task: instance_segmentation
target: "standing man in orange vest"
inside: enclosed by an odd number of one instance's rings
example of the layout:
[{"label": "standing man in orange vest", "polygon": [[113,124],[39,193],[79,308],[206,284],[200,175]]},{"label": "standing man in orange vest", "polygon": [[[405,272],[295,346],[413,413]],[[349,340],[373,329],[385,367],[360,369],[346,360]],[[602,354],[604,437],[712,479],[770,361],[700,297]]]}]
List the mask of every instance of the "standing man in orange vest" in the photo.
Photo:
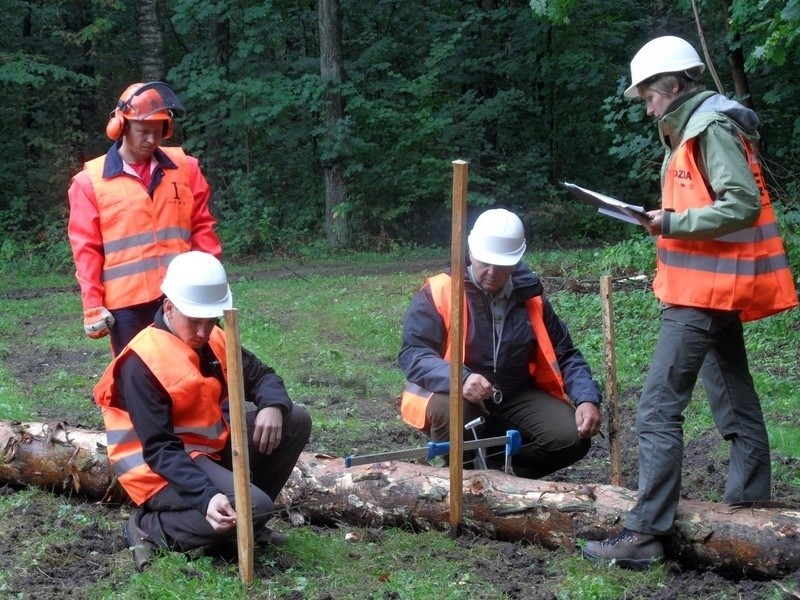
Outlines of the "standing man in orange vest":
[{"label": "standing man in orange vest", "polygon": [[662,207],[639,221],[656,238],[657,270],[653,289],[662,306],[661,329],[638,408],[639,478],[638,499],[619,533],[605,540],[587,542],[583,556],[641,570],[665,555],[660,537],[671,533],[680,496],[684,413],[700,374],[716,426],[724,439],[730,442],[730,463],[724,503],[736,504],[770,500],[771,483],[769,442],[759,400],[748,366],[742,322],[763,318],[798,305],[797,296],[755,149],[758,119],[753,111],[699,84],[704,65],[695,49],[681,37],[663,36],[646,43],[631,61],[632,84],[625,92],[625,97],[644,99],[647,115],[656,118],[666,153],[662,167]]},{"label": "standing man in orange vest", "polygon": [[[463,380],[464,414],[465,424],[483,415],[485,423],[476,430],[481,437],[503,436],[509,428],[520,431],[523,447],[512,459],[513,474],[528,478],[540,478],[583,459],[591,446],[591,438],[599,432],[601,391],[580,351],[574,346],[568,330],[543,294],[541,279],[521,261],[527,247],[520,217],[504,209],[489,209],[479,216],[468,238],[470,263],[465,274],[465,325]],[[405,421],[437,442],[449,440],[450,349],[449,344],[451,274],[446,272],[429,279],[413,299],[404,318],[403,343],[397,360],[408,381],[401,402],[401,413]],[[502,467],[505,457],[491,455],[487,460],[488,467]]]},{"label": "standing man in orange vest", "polygon": [[[123,530],[139,571],[146,569],[158,548],[183,551],[235,538],[236,511],[232,468],[230,430],[226,416],[227,386],[226,337],[216,322],[233,305],[225,271],[215,256],[192,250],[175,258],[169,265],[162,287],[165,297],[152,325],[141,331],[110,364],[93,390],[95,401],[102,409],[107,437],[108,458],[120,483],[137,506]],[[283,488],[310,436],[311,420],[305,408],[292,402],[279,375],[245,349],[241,349],[245,397],[258,408],[246,414],[251,476],[251,506],[256,542],[278,545],[286,540],[284,535],[264,527],[274,508],[273,501]]]},{"label": "standing man in orange vest", "polygon": [[198,250],[220,257],[221,246],[213,228],[215,222],[209,211],[210,188],[195,158],[185,154],[181,148],[159,146],[173,134],[173,116],[184,114],[185,110],[169,86],[161,82],[131,84],[121,95],[106,128],[107,136],[115,142],[106,154],[86,163],[82,171],[75,175],[68,193],[70,206],[68,233],[81,291],[85,333],[92,338],[110,337],[113,354],[117,355],[139,331],[151,323],[161,301],[160,285],[170,259],[185,251]]}]

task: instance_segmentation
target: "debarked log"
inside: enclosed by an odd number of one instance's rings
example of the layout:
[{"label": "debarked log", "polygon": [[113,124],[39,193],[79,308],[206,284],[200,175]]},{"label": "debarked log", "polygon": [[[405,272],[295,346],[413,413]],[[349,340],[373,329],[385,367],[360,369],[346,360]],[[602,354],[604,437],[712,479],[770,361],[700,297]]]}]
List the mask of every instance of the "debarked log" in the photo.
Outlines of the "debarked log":
[{"label": "debarked log", "polygon": [[117,484],[109,465],[106,450],[106,432],[70,427],[62,422],[43,423],[29,422],[13,422],[0,420],[0,484],[25,485],[60,493],[81,495],[90,498],[113,502],[128,502],[127,493]]},{"label": "debarked log", "polygon": [[[449,530],[449,469],[396,461],[346,468],[343,459],[304,452],[276,504],[304,517],[307,521],[320,524],[349,524],[368,527],[404,526],[420,530]],[[464,471],[462,507],[463,530],[495,539],[529,542],[553,549],[577,550],[581,539],[601,539],[619,530],[625,515],[635,501],[636,492],[615,486],[597,484],[587,485],[522,479],[497,471]],[[683,500],[679,506],[674,533],[664,541],[668,557],[691,569],[710,569],[733,577],[777,578],[800,569],[800,508],[774,505],[735,507],[718,503]],[[105,501],[126,501],[126,497],[114,479],[107,462],[104,432],[69,427],[63,424],[15,423],[0,420],[0,484],[28,485],[62,493],[71,493]]]}]

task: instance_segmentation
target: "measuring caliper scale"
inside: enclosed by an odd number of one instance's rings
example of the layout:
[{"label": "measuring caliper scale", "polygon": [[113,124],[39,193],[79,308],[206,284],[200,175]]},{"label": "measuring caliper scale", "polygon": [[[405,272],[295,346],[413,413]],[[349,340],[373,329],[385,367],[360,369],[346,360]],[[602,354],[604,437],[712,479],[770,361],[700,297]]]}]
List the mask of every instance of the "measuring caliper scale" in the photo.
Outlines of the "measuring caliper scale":
[{"label": "measuring caliper scale", "polygon": [[[428,442],[427,446],[410,449],[392,451],[381,453],[362,455],[352,455],[344,458],[346,468],[353,466],[396,460],[413,459],[425,459],[430,460],[437,456],[448,454],[450,450],[450,441],[444,442]],[[497,446],[505,446],[505,471],[510,472],[510,456],[514,455],[521,447],[521,437],[518,430],[507,430],[506,435],[463,442],[463,451],[474,450]]]}]

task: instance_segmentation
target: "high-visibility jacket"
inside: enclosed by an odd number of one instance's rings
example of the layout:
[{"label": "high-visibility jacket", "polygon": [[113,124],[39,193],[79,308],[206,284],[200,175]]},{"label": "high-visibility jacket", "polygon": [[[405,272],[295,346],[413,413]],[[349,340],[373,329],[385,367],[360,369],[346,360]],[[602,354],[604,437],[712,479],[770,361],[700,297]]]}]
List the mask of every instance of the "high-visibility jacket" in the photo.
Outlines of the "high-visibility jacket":
[{"label": "high-visibility jacket", "polygon": [[[710,240],[691,240],[657,237],[657,273],[653,285],[656,296],[665,303],[719,310],[740,311],[741,321],[760,319],[797,305],[797,295],[761,169],[751,143],[741,135],[751,170],[761,193],[761,208],[759,218],[747,228]],[[687,139],[673,152],[664,177],[662,209],[678,212],[710,205],[715,201],[706,186],[696,159],[697,137]]]},{"label": "high-visibility jacket", "polygon": [[104,257],[102,279],[104,291],[103,305],[110,309],[137,305],[157,299],[161,296],[160,286],[170,261],[179,254],[191,250],[192,218],[194,207],[194,199],[188,176],[188,165],[185,153],[178,147],[161,147],[162,151],[177,165],[178,169],[163,169],[163,177],[155,188],[152,199],[139,180],[128,176],[103,177],[105,155],[89,161],[85,165],[91,181],[98,208]]},{"label": "high-visibility jacket", "polygon": [[[128,412],[118,407],[115,401],[116,389],[115,378],[120,364],[132,351],[140,357],[169,395],[172,402],[172,417],[174,432],[182,441],[186,451],[192,458],[205,453],[216,460],[229,439],[229,429],[223,415],[222,402],[226,395],[222,385],[216,377],[204,377],[199,369],[199,356],[195,351],[170,332],[151,326],[140,332],[108,367],[93,390],[95,401],[101,408],[107,435],[107,448],[109,460],[120,483],[134,502],[140,506],[167,485],[167,481],[151,469],[144,460],[142,442],[137,436]],[[225,336],[221,328],[214,328],[208,343],[221,365],[224,378],[227,379]]]},{"label": "high-visibility jacket", "polygon": [[[530,375],[535,379],[537,387],[564,401],[568,402],[561,373],[554,348],[550,339],[543,317],[543,303],[540,296],[535,296],[525,301],[531,325],[537,340],[536,356],[530,361],[528,366]],[[428,401],[434,394],[408,381],[401,397],[401,415],[405,422],[418,429],[425,429],[429,427],[426,410]],[[443,319],[446,331],[450,332],[451,314],[451,276],[443,273],[429,279],[427,283],[430,287],[433,301],[437,311]],[[463,327],[462,346],[465,358],[466,354],[467,327]],[[449,361],[451,350],[448,336],[443,358]],[[464,323],[469,324],[466,297],[464,301]]]}]

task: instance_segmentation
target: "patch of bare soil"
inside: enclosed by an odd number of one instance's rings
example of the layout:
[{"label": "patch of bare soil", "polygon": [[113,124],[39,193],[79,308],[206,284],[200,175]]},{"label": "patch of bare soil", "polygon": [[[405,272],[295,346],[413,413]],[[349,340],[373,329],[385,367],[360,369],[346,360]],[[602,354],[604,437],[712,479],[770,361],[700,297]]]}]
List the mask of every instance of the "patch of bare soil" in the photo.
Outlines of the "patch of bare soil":
[{"label": "patch of bare soil", "polygon": [[[0,596],[30,599],[87,598],[86,583],[106,581],[110,590],[134,568],[121,532],[130,507],[103,505],[76,498],[55,497],[32,508],[22,500],[18,508],[10,510],[0,527]],[[553,551],[526,544],[497,541],[465,534],[457,541],[462,547],[491,546],[496,550],[497,559],[489,563],[475,558],[470,568],[470,577],[506,594],[510,598],[530,600],[555,600],[554,582],[566,577],[552,568]],[[626,598],[661,600],[682,599],[730,599],[797,598],[787,593],[783,596],[780,588],[800,589],[800,570],[778,581],[733,580],[712,572],[685,570],[672,566],[662,588],[626,590]],[[727,466],[726,444],[715,431],[709,431],[686,446],[683,464],[683,496],[688,499],[717,500],[723,496]],[[375,440],[352,440],[360,446],[388,450],[420,446],[419,434],[399,425],[393,401],[387,399],[363,398],[359,405],[359,417],[367,422],[388,424],[387,429],[375,428]],[[87,357],[71,352],[54,353],[25,345],[26,331],[21,331],[16,353],[2,357],[7,367],[20,382],[33,384],[37,370],[55,368],[78,373]],[[551,475],[550,479],[574,483],[610,483],[610,454],[608,440],[596,438],[592,449],[583,462]],[[635,396],[619,399],[623,410],[621,439],[622,457],[622,486],[635,490],[637,486],[638,455],[634,423]],[[345,417],[353,410],[352,403],[335,401],[336,393],[325,397],[304,399],[310,406],[325,407],[332,418]],[[41,420],[65,420],[97,427],[98,415],[55,415],[42,401]],[[776,483],[772,499],[800,506],[800,489]],[[296,566],[275,552],[275,560],[255,575],[266,579]],[[800,481],[800,461],[773,455],[773,463],[790,474],[782,479]],[[394,269],[420,272],[438,269],[440,263],[430,261],[399,266]],[[249,277],[306,276],[305,272],[288,273],[286,268],[278,271],[254,274]],[[594,282],[573,282],[560,280],[551,282],[551,287],[594,287]],[[318,450],[326,441],[313,437],[308,450]],[[15,496],[20,490],[0,486],[0,494]],[[342,266],[327,274],[345,274],[347,266]],[[20,291],[18,297],[29,297],[33,292]],[[333,592],[320,598],[340,598]],[[343,380],[341,387],[351,385]]]}]

